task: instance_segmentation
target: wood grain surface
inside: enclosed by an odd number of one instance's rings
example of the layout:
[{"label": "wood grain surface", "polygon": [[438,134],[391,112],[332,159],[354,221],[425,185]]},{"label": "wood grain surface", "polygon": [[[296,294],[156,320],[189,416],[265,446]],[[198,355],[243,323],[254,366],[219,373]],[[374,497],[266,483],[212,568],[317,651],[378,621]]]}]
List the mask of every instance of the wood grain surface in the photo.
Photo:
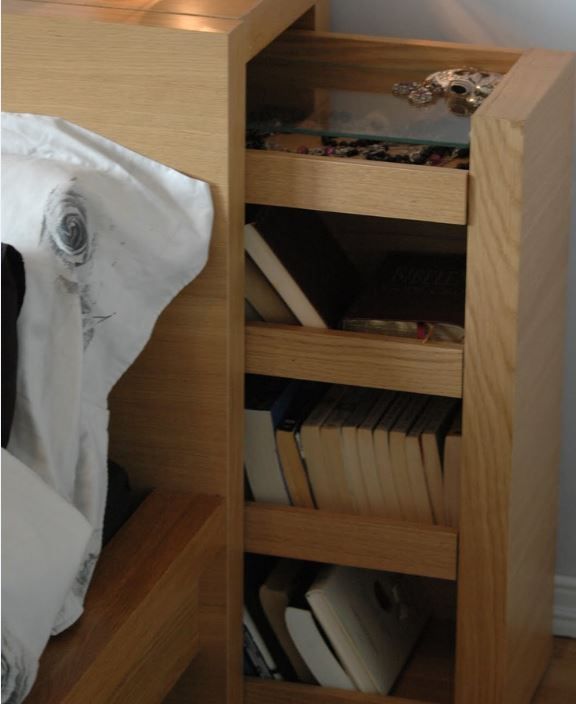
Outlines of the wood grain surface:
[{"label": "wood grain surface", "polygon": [[403,338],[391,338],[383,335],[260,323],[249,323],[246,328],[246,368],[248,372],[267,375],[413,392],[458,397],[462,395],[462,375],[463,347],[455,343],[429,342],[424,344],[420,341]]},{"label": "wood grain surface", "polygon": [[467,175],[465,171],[445,168],[386,163],[362,160],[310,156],[285,152],[246,150],[246,200],[250,203],[407,219],[460,224],[467,223]]},{"label": "wood grain surface", "polygon": [[372,695],[323,687],[289,683],[279,683],[256,679],[247,679],[245,685],[245,704],[430,704],[429,700],[420,700],[400,698],[395,696]]},{"label": "wood grain surface", "polygon": [[576,640],[565,638],[555,638],[554,644],[553,657],[545,676],[533,700],[533,704],[568,704],[576,701]]},{"label": "wood grain surface", "polygon": [[530,700],[550,657],[557,484],[561,423],[566,276],[569,212],[571,117],[573,109],[573,61],[570,55],[537,50],[527,52],[472,120],[471,209],[469,232],[464,385],[463,451],[456,700],[460,704],[524,704]]},{"label": "wood grain surface", "polygon": [[[438,641],[433,638],[418,654],[418,658],[413,660],[403,674],[398,689],[402,692],[410,691],[410,695],[385,697],[296,684],[273,682],[248,678],[245,682],[245,700],[247,704],[447,704],[451,702],[450,687],[446,685],[450,667],[449,661],[450,655],[442,644],[438,648]],[[531,704],[570,704],[576,700],[576,640],[556,638],[554,644],[554,655],[545,677]]]},{"label": "wood grain surface", "polygon": [[[246,194],[252,202],[444,222],[469,223],[467,318],[464,376],[464,455],[458,598],[456,704],[524,704],[529,701],[549,658],[555,511],[555,474],[559,455],[560,405],[567,247],[573,69],[571,57],[553,52],[504,50],[429,42],[322,36],[305,31],[287,35],[264,52],[258,61],[324,62],[331,81],[341,66],[364,67],[371,81],[378,65],[431,71],[457,62],[510,73],[473,119],[471,176],[389,164],[357,165],[295,155],[248,153]],[[59,115],[211,184],[217,213],[210,261],[204,273],[165,311],[144,354],[114,392],[111,450],[136,475],[136,484],[222,495],[227,548],[202,579],[199,629],[201,650],[191,669],[166,701],[234,704],[241,701],[242,408],[243,332],[242,206],[244,198],[244,152],[245,62],[314,4],[309,0],[279,3],[268,0],[200,0],[161,2],[144,9],[135,2],[75,4],[4,0],[3,98],[5,110]],[[447,529],[275,507],[248,507],[246,547],[260,552],[456,578],[458,534]],[[462,350],[435,346],[424,358],[406,343],[370,342],[332,331],[264,332],[253,325],[248,329],[248,367],[255,371],[362,384],[381,384],[414,385],[425,375],[444,394],[462,396]],[[168,570],[159,582],[170,603],[154,597],[150,603],[173,643],[159,662],[171,680],[196,650],[197,641],[184,639],[183,619],[195,633],[195,607],[167,613],[180,596],[175,586],[183,572]],[[246,689],[253,704],[366,701],[332,692],[298,691],[279,684],[279,698],[266,699],[267,685]],[[117,638],[138,641],[122,666],[136,675],[130,682],[148,681],[137,648],[153,639],[140,621]],[[572,691],[567,666],[549,695]],[[143,701],[137,688],[123,698],[106,701]],[[116,668],[116,659],[106,653],[99,662]],[[92,698],[97,679],[82,680]],[[339,369],[336,349],[347,350]],[[106,599],[105,610],[121,601]],[[164,696],[150,684],[151,696]],[[401,350],[404,360],[389,360]]]},{"label": "wood grain surface", "polygon": [[[161,315],[147,348],[112,392],[110,454],[128,470],[136,487],[156,487],[222,496],[226,506],[225,551],[214,564],[211,590],[201,589],[200,630],[202,651],[213,650],[213,668],[194,677],[191,695],[204,702],[235,702],[241,695],[241,620],[242,520],[243,314],[243,255],[241,242],[243,203],[243,127],[245,38],[238,21],[188,18],[170,27],[147,24],[142,13],[128,23],[123,10],[23,2],[3,8],[3,103],[6,110],[58,115],[210,184],[216,210],[209,262],[199,278],[179,295]],[[168,15],[145,14],[150,23]]]},{"label": "wood grain surface", "polygon": [[247,679],[245,684],[247,704],[416,704],[451,704],[453,688],[454,622],[432,619],[426,627],[413,652],[394,685],[391,695],[386,696],[297,684],[273,682],[253,679]]},{"label": "wood grain surface", "polygon": [[157,703],[167,694],[198,649],[198,580],[210,560],[223,548],[224,508],[222,500],[215,497],[201,497],[157,491],[150,495],[129,521],[103,550],[85,603],[85,612],[77,624],[52,641],[42,656],[38,677],[27,702],[39,704],[76,704],[89,701],[94,704]]},{"label": "wood grain surface", "polygon": [[[149,22],[156,22],[153,16],[161,16],[176,26],[186,23],[190,17],[196,18],[200,27],[207,19],[209,24],[214,19],[237,21],[241,23],[244,34],[244,40],[241,51],[243,60],[249,60],[265,47],[279,34],[286,29],[314,6],[314,0],[295,0],[279,3],[274,0],[158,0],[154,3],[147,0],[60,0],[55,4],[77,8],[94,8],[90,12],[113,9],[127,13],[137,24],[143,16]],[[51,4],[51,0],[24,0],[37,5]]]},{"label": "wood grain surface", "polygon": [[3,0],[2,5],[2,12],[6,15],[18,15],[39,18],[51,18],[61,20],[79,20],[93,22],[105,22],[115,24],[123,24],[168,29],[175,29],[206,32],[227,33],[240,25],[239,21],[232,19],[199,17],[192,15],[158,13],[151,11],[135,11],[115,2],[99,5],[83,2],[75,4],[64,3],[51,0]]},{"label": "wood grain surface", "polygon": [[246,551],[312,561],[392,571],[453,580],[456,576],[457,531],[451,529],[432,525],[414,524],[372,516],[344,514],[302,508],[275,506],[267,504],[247,503],[245,513]]},{"label": "wood grain surface", "polygon": [[330,27],[330,15],[331,17],[330,6],[331,0],[316,0],[315,5],[292,26],[295,29],[325,31],[329,31]]},{"label": "wood grain surface", "polygon": [[278,60],[306,62],[321,62],[326,64],[351,65],[357,67],[384,67],[388,70],[399,67],[403,70],[427,70],[431,72],[444,69],[450,66],[477,66],[485,70],[507,72],[520,57],[522,53],[519,49],[505,49],[492,47],[424,40],[412,40],[401,38],[387,38],[326,32],[316,32],[302,30],[283,35],[259,55],[258,61]]}]

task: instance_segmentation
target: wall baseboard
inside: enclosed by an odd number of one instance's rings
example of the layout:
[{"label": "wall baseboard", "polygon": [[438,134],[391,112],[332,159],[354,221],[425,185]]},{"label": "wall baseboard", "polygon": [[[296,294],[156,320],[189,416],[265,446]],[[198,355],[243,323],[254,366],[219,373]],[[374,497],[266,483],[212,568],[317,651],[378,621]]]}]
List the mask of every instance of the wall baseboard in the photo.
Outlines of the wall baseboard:
[{"label": "wall baseboard", "polygon": [[576,577],[569,577],[557,575],[555,579],[554,613],[553,632],[555,636],[562,636],[576,638]]}]

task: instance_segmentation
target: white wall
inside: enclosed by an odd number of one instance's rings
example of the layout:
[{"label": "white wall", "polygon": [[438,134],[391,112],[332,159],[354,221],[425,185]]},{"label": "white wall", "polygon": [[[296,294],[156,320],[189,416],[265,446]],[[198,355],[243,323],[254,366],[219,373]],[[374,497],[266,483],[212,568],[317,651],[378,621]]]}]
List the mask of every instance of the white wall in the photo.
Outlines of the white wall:
[{"label": "white wall", "polygon": [[[332,0],[332,29],[336,31],[391,36],[458,41],[516,47],[538,46],[548,48],[576,51],[576,0]],[[576,578],[576,188],[574,188],[572,238],[566,359],[564,433],[561,473],[557,574]],[[572,183],[576,185],[576,164]]]}]

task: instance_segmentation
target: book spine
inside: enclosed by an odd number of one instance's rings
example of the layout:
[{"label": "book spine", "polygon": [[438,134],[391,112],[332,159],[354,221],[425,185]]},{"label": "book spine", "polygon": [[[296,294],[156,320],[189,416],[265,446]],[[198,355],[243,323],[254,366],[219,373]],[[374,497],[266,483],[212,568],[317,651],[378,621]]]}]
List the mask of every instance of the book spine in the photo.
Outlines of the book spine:
[{"label": "book spine", "polygon": [[265,679],[274,679],[272,674],[258,648],[250,632],[245,624],[243,626],[243,634],[244,652],[245,656],[251,665],[258,677]]},{"label": "book spine", "polygon": [[276,431],[276,444],[281,468],[291,501],[294,506],[309,508],[315,507],[306,473],[303,464],[295,436],[295,432],[281,428]]},{"label": "book spine", "polygon": [[248,652],[254,656],[253,662],[256,668],[261,670],[267,673],[266,678],[281,680],[283,679],[269,650],[261,636],[250,615],[245,608],[244,621],[244,631],[247,636],[246,640],[248,647]]}]

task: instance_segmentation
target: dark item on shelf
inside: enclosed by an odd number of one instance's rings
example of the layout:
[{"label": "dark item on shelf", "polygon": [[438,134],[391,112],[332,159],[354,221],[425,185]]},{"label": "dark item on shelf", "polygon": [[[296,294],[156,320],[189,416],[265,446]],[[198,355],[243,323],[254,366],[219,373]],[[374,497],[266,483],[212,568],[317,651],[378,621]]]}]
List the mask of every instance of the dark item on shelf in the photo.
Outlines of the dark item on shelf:
[{"label": "dark item on shelf", "polygon": [[260,320],[271,323],[297,325],[298,321],[281,297],[248,254],[245,254],[245,295],[246,303],[253,309]]},{"label": "dark item on shelf", "polygon": [[258,677],[265,679],[275,679],[273,673],[261,652],[248,626],[244,622],[243,627],[244,659],[244,668],[249,672],[255,672]]},{"label": "dark item on shelf", "polygon": [[246,626],[243,626],[244,637],[243,658],[243,673],[245,677],[258,677],[259,675],[258,671],[254,665],[251,656],[249,652],[249,640],[246,634]]},{"label": "dark item on shelf", "polygon": [[373,281],[351,306],[342,320],[342,328],[348,331],[377,332],[394,336],[411,337],[423,340],[463,341],[464,331],[466,258],[462,255],[396,253],[389,255]]},{"label": "dark item on shelf", "polygon": [[253,224],[245,227],[245,246],[248,253],[301,323],[313,327],[330,327],[336,325],[358,290],[358,274],[335,237],[329,232],[320,216],[316,212],[287,208],[261,208]]},{"label": "dark item on shelf", "polygon": [[125,469],[112,460],[108,458],[108,482],[103,529],[103,545],[107,544],[127,521],[139,506],[147,494],[135,491],[131,486],[128,474]]},{"label": "dark item on shelf", "polygon": [[273,558],[247,554],[245,558],[245,575],[244,584],[245,606],[253,622],[270,653],[282,678],[288,681],[297,681],[296,672],[292,664],[269,621],[260,601],[260,590],[279,561]]},{"label": "dark item on shelf", "polygon": [[297,676],[298,681],[316,685],[316,681],[305,662],[300,655],[288,631],[285,618],[285,612],[293,597],[300,590],[302,581],[307,579],[310,572],[309,564],[294,560],[279,559],[274,567],[259,589],[259,598],[261,607],[285,654],[289,660]]}]

